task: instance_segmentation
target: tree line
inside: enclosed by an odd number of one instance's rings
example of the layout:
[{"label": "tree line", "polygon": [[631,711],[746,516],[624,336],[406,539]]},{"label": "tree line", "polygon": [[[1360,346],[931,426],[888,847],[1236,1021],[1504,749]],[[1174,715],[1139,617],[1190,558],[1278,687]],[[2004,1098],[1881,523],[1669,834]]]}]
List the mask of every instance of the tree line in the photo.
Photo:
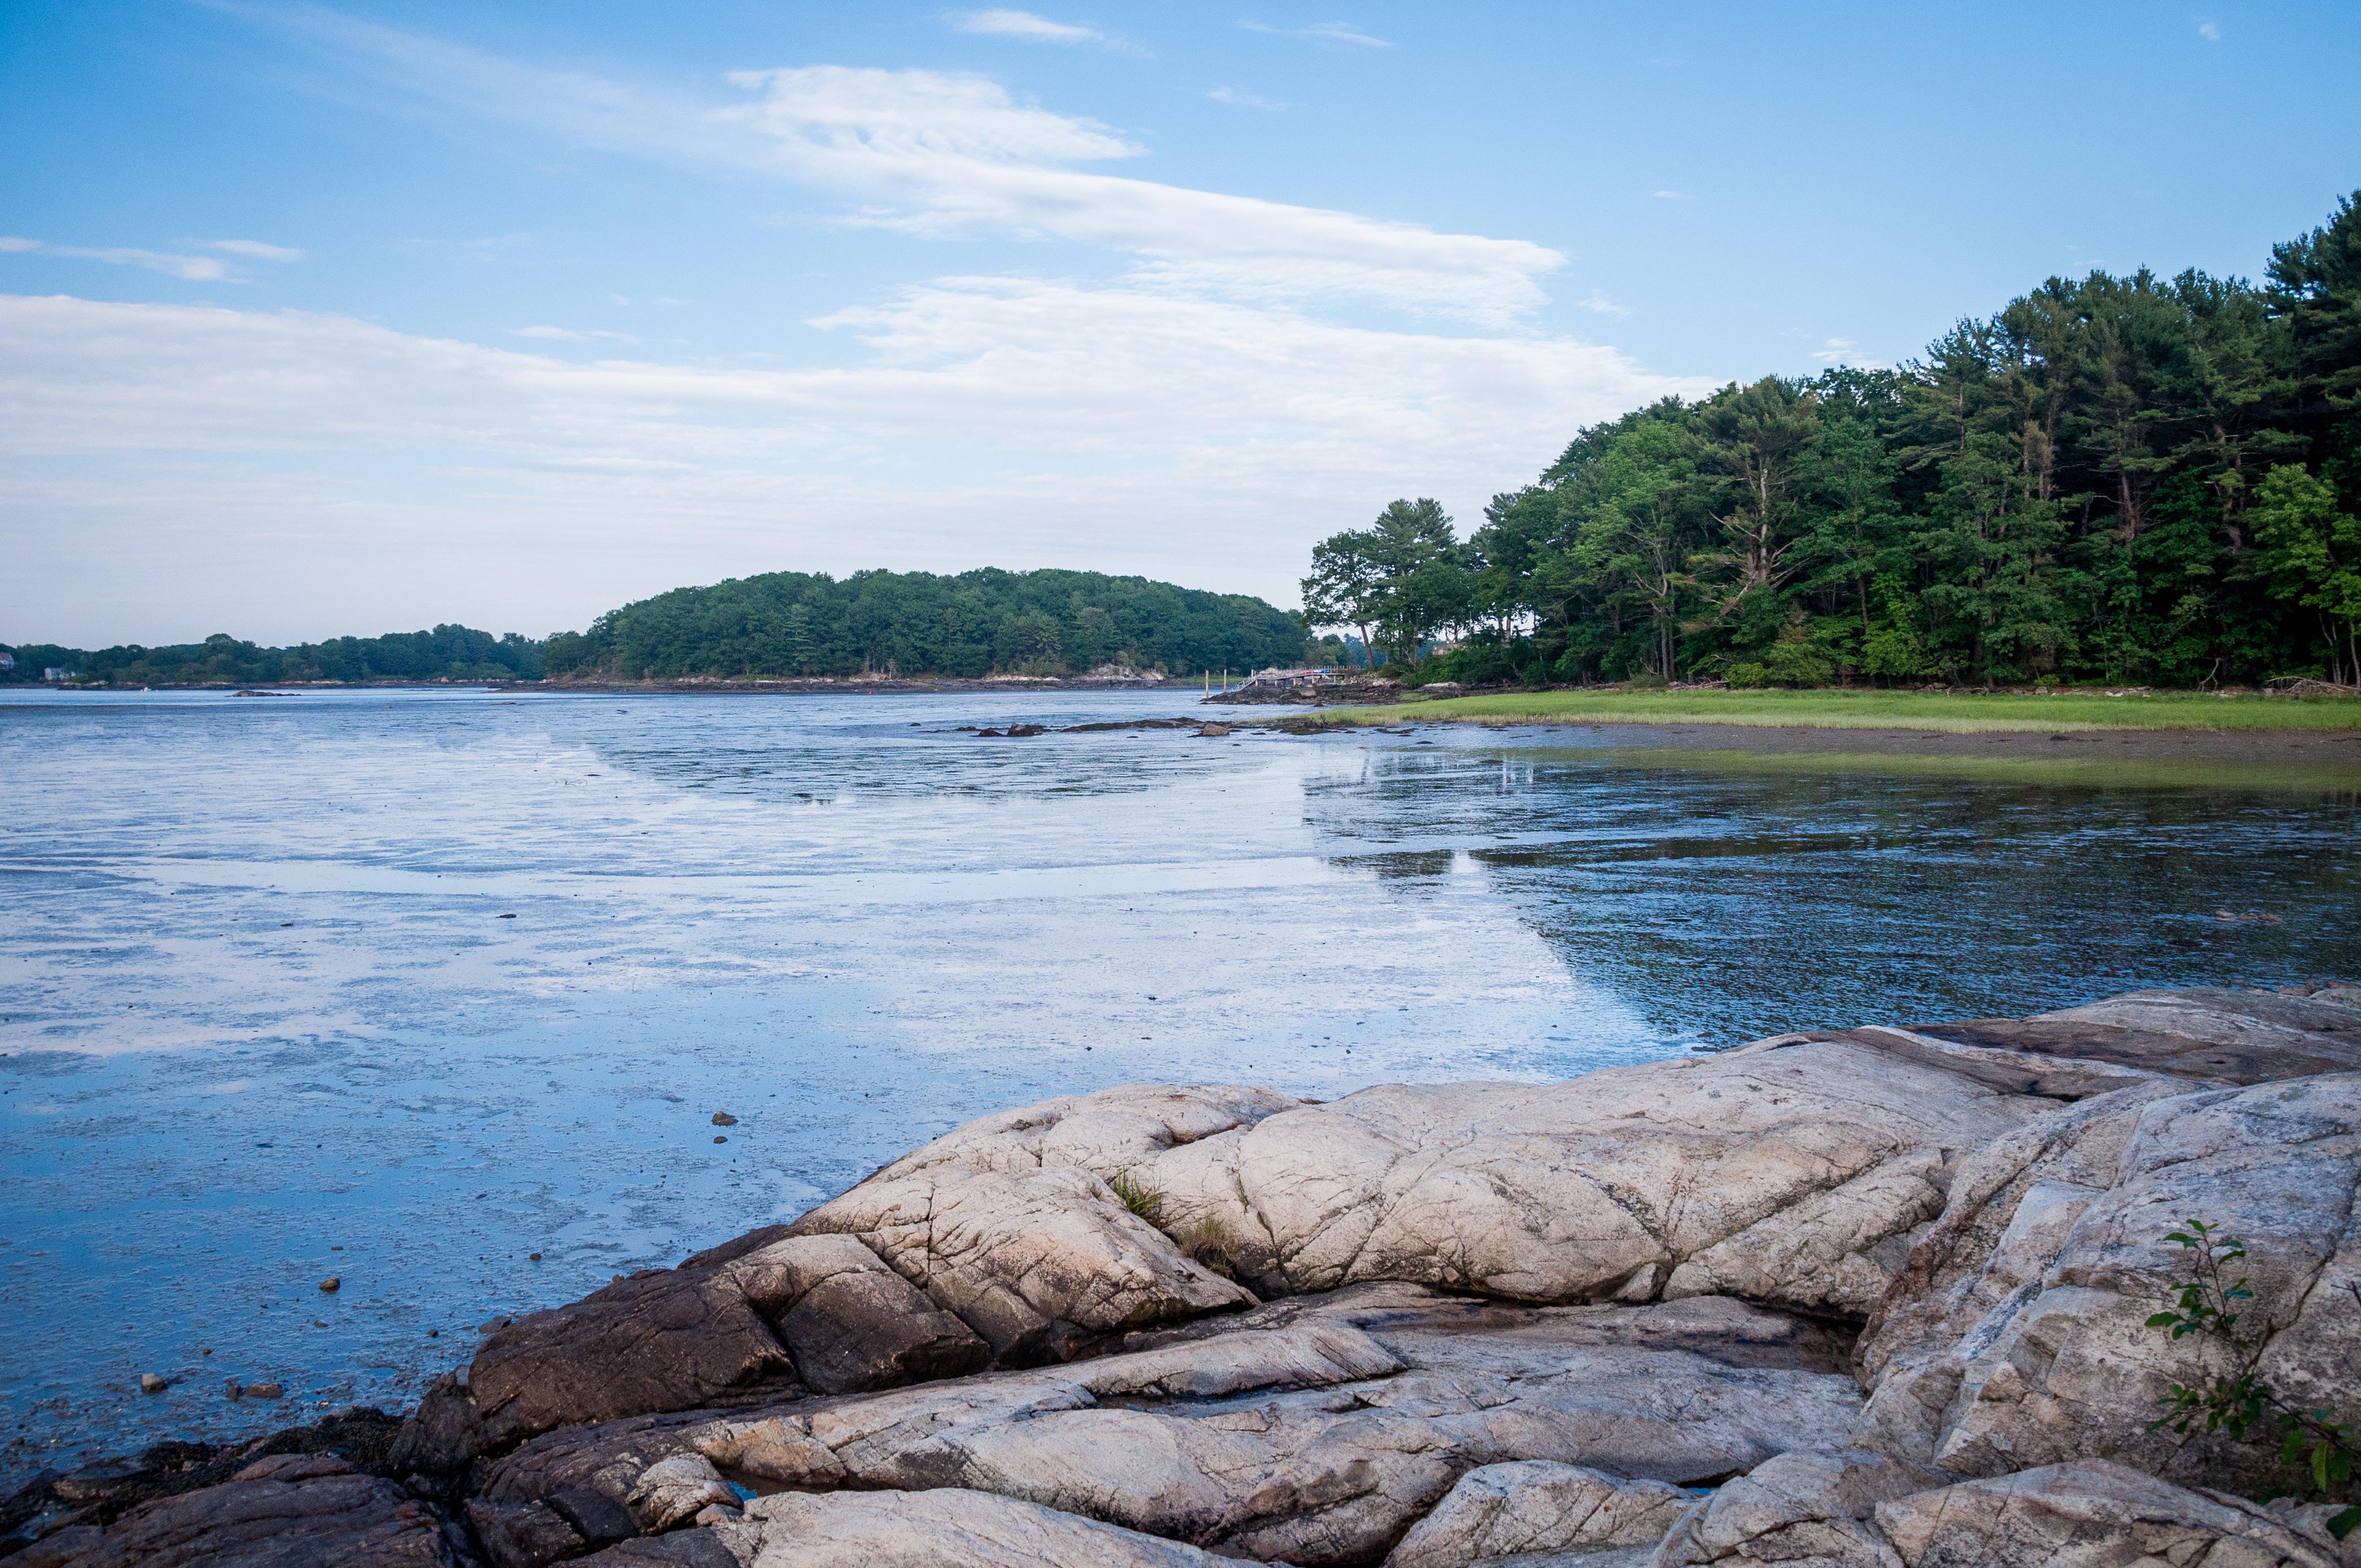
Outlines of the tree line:
[{"label": "tree line", "polygon": [[[1964,320],[1900,369],[1839,367],[1805,380],[1773,376],[1691,402],[1673,398],[1582,431],[1534,483],[1496,497],[1467,540],[1433,499],[1395,501],[1370,525],[1318,544],[1301,590],[1310,624],[1345,630],[1421,678],[1551,682],[1724,679],[1733,685],[2094,680],[2192,686],[2306,675],[2361,683],[2361,192],[2315,230],[2274,247],[2263,285],[2192,271],[2052,280],[1987,318]],[[1455,650],[1419,663],[1438,640],[1457,636]]]},{"label": "tree line", "polygon": [[1020,573],[983,568],[955,576],[866,570],[845,577],[783,572],[674,590],[603,614],[584,632],[554,635],[544,650],[550,673],[636,678],[779,676],[1067,674],[1111,663],[1177,673],[1296,663],[1305,656],[1306,634],[1296,617],[1258,598],[1182,588],[1140,577],[1049,569]]},{"label": "tree line", "polygon": [[50,668],[111,685],[259,684],[309,682],[539,680],[550,676],[641,678],[884,675],[1071,674],[1110,663],[1175,673],[1300,663],[1308,643],[1299,619],[1258,598],[1189,589],[1137,577],[1055,570],[1017,573],[984,568],[954,576],[867,570],[839,580],[825,575],[778,573],[675,590],[608,611],[581,632],[559,632],[544,641],[447,624],[424,631],[269,648],[218,633],[198,643],[155,647],[129,644],[92,651],[49,644],[0,645],[15,661],[0,683],[38,684]]},{"label": "tree line", "polygon": [[467,681],[539,679],[544,675],[542,642],[513,633],[499,636],[452,623],[424,630],[368,638],[347,637],[273,649],[217,632],[198,643],[151,647],[129,643],[93,651],[47,644],[22,644],[4,650],[13,654],[14,668],[0,671],[0,681],[19,685],[40,682],[49,668],[74,674],[82,680],[119,685],[264,684],[302,682]]}]

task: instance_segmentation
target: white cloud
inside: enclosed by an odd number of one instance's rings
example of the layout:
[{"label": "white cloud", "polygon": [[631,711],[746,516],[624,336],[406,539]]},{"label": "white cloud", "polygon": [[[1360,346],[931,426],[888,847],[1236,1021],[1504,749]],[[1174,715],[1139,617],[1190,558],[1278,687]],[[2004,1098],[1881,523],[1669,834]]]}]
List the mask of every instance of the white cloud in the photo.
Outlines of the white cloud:
[{"label": "white cloud", "polygon": [[1603,314],[1619,317],[1631,314],[1631,309],[1612,301],[1602,293],[1595,292],[1575,302],[1578,307]]},{"label": "white cloud", "polygon": [[1271,100],[1221,84],[1210,90],[1206,96],[1215,101],[1230,104],[1275,111],[1285,110],[1291,106],[1284,103]]},{"label": "white cloud", "polygon": [[2211,41],[2219,41],[2222,37],[2218,23],[2209,20],[2200,24],[2197,29],[2200,36]]},{"label": "white cloud", "polygon": [[215,258],[178,254],[127,247],[89,247],[56,245],[21,236],[0,236],[0,252],[24,254],[138,267],[190,281],[241,281],[224,262]]},{"label": "white cloud", "polygon": [[873,174],[939,163],[1006,166],[1127,159],[1146,150],[1097,122],[1019,104],[999,83],[972,73],[817,66],[730,73],[733,85],[765,94],[760,103],[716,110],[712,118],[761,132],[792,166],[829,173]]},{"label": "white cloud", "polygon": [[[333,584],[360,624],[480,591],[475,616],[547,630],[653,588],[762,568],[1069,564],[1233,587],[1289,602],[1311,542],[1406,493],[1440,495],[1467,516],[1502,485],[1545,465],[1573,429],[1669,393],[1703,394],[1708,383],[1649,375],[1615,350],[1557,337],[1415,334],[1347,327],[1235,302],[1038,280],[946,280],[814,323],[861,341],[854,363],[823,367],[719,367],[612,358],[590,363],[407,334],[342,316],[0,295],[0,546],[26,566],[0,584],[0,620],[27,627],[67,602],[112,607],[127,623],[90,635],[132,635],[138,604],[94,591],[127,550],[157,564],[155,592],[209,605],[268,584]],[[456,587],[444,540],[481,564]],[[536,560],[567,553],[569,576],[546,579]]]},{"label": "white cloud", "polygon": [[1687,192],[1674,189],[1661,189],[1650,192],[1653,199],[1676,201],[1687,199]]},{"label": "white cloud", "polygon": [[626,342],[636,342],[640,340],[631,334],[616,331],[595,329],[567,329],[551,325],[533,325],[511,330],[513,335],[544,340],[577,342],[605,339]]},{"label": "white cloud", "polygon": [[1244,21],[1239,24],[1244,29],[1270,35],[1301,38],[1321,42],[1372,49],[1389,49],[1397,47],[1394,42],[1362,32],[1350,24],[1337,21],[1316,23],[1302,27],[1282,28],[1254,21]]},{"label": "white cloud", "polygon": [[1863,356],[1855,352],[1858,347],[1857,342],[1849,338],[1832,336],[1825,339],[1823,347],[1811,353],[1810,357],[1825,365],[1834,366],[1842,365],[1867,369],[1884,368],[1883,362]]},{"label": "white cloud", "polygon": [[1018,104],[999,85],[979,76],[817,67],[734,74],[733,83],[764,93],[762,101],[718,115],[768,137],[783,162],[803,178],[890,200],[884,210],[847,220],[928,234],[985,229],[1046,236],[1103,247],[1142,258],[1142,275],[1168,283],[1279,300],[1343,292],[1496,324],[1513,319],[1542,301],[1536,279],[1564,264],[1558,252],[1526,241],[1441,234],[1417,225],[1126,178],[1061,165],[1137,158],[1145,150],[1103,125]]},{"label": "white cloud", "polygon": [[302,250],[249,239],[225,239],[205,242],[208,248],[234,255],[282,263],[291,263],[306,259],[306,253]]},{"label": "white cloud", "polygon": [[748,170],[846,192],[857,204],[841,221],[936,236],[981,231],[1073,241],[1135,255],[1155,279],[1268,300],[1345,295],[1493,325],[1515,320],[1543,302],[1537,280],[1564,264],[1558,252],[1527,241],[1438,233],[1416,225],[1168,185],[1072,166],[1143,158],[1147,149],[1106,125],[1017,102],[1000,83],[971,73],[823,66],[736,72],[728,79],[760,100],[719,104],[593,76],[522,66],[457,46],[310,9],[281,19],[401,85],[467,114],[498,115],[584,145]]},{"label": "white cloud", "polygon": [[956,28],[968,33],[1065,45],[1092,44],[1109,47],[1117,41],[1097,28],[1081,25],[1057,22],[1030,12],[1012,9],[990,9],[954,14],[949,18]]}]

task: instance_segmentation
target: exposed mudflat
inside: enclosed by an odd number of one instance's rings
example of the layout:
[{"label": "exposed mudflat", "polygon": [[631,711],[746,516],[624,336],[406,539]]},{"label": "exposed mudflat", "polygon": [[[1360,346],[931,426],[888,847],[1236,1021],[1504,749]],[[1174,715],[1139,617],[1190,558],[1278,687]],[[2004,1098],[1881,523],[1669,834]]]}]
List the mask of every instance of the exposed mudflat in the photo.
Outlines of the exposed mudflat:
[{"label": "exposed mudflat", "polygon": [[2361,779],[2361,731],[2159,729],[2110,730],[1952,732],[1915,729],[1865,729],[1703,723],[1599,725],[1519,721],[1484,725],[1488,728],[1583,732],[1588,743],[1623,748],[1719,751],[2003,758],[2024,761],[2159,760],[2236,762],[2286,761],[2350,766]]}]

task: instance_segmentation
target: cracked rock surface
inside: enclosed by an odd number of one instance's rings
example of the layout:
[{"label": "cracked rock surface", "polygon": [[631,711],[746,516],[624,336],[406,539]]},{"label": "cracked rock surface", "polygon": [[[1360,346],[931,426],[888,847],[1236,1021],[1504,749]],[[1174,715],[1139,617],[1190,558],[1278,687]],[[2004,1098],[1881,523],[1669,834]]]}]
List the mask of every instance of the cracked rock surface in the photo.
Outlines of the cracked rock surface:
[{"label": "cracked rock surface", "polygon": [[1362,1288],[1212,1334],[1051,1369],[1007,1373],[694,1422],[634,1420],[543,1437],[489,1468],[486,1496],[524,1502],[564,1486],[592,1486],[631,1502],[658,1471],[767,1490],[824,1488],[985,1491],[1239,1556],[1303,1564],[1375,1561],[1471,1469],[1536,1457],[1663,1483],[1695,1482],[1742,1470],[1794,1443],[1839,1444],[1860,1410],[1858,1385],[1834,1367],[1843,1353],[1822,1330],[1720,1298],[1642,1306],[1523,1307],[1456,1300],[1414,1286]]},{"label": "cracked rock surface", "polygon": [[2261,1506],[2224,1494],[2193,1490],[2104,1460],[2046,1466],[1992,1479],[1963,1480],[1884,1456],[1848,1453],[1783,1455],[1691,1508],[1649,1560],[1650,1568],[1781,1563],[1824,1568],[2351,1568],[2361,1557],[2327,1530],[2325,1507]]},{"label": "cracked rock surface", "polygon": [[2215,1342],[2177,1342],[2145,1324],[2188,1270],[2187,1253],[2162,1239],[2190,1218],[2202,1219],[2241,1239],[2249,1252],[2235,1267],[2254,1293],[2242,1316],[2263,1345],[2253,1370],[2296,1403],[2351,1406],[2361,1385],[2361,1242],[2355,1234],[2355,1190],[2361,1178],[2361,1074],[2333,1074],[2246,1087],[2162,1095],[2137,1091],[2108,1095],[1985,1150],[1955,1185],[1950,1209],[1926,1240],[1863,1344],[1862,1365],[1874,1387],[1861,1442],[1982,1476],[2095,1456],[2163,1473],[2170,1464],[2238,1488],[2259,1490],[2285,1478],[2268,1445],[2202,1439],[2180,1453],[2172,1434],[2147,1430],[2170,1382],[2232,1373],[2232,1357]]},{"label": "cracked rock surface", "polygon": [[224,1484],[139,1505],[105,1528],[75,1525],[50,1535],[10,1561],[26,1568],[278,1568],[284,1564],[318,1565],[323,1568],[456,1568],[459,1561],[436,1513],[389,1481],[357,1473],[348,1463],[330,1455],[285,1454],[259,1460]]}]

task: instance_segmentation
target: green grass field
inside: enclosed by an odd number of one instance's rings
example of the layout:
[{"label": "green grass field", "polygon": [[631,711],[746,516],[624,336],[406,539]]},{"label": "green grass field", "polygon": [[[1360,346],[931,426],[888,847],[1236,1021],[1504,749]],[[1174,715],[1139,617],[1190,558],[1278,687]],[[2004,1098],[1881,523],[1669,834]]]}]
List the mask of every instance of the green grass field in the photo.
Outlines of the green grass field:
[{"label": "green grass field", "polygon": [[1605,688],[1492,695],[1320,710],[1318,719],[1335,724],[1389,724],[1412,720],[1508,723],[1624,724],[1703,723],[1831,729],[1894,729],[1969,733],[2009,730],[2177,729],[2361,729],[2361,697],[2305,697],[2184,693],[2114,696],[2082,691],[2047,696],[2023,692],[1984,694],[1817,690],[1631,690]]}]

